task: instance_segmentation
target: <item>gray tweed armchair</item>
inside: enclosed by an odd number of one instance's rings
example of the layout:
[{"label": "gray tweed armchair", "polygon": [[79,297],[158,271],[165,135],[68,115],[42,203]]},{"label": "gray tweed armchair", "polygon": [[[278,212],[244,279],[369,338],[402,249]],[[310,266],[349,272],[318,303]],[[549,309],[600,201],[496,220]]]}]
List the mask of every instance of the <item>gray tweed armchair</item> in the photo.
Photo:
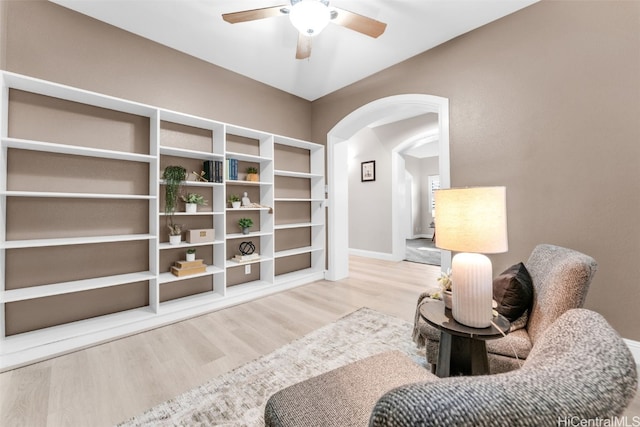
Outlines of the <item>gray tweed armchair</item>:
[{"label": "gray tweed armchair", "polygon": [[[532,348],[548,326],[567,310],[583,306],[590,283],[597,269],[597,264],[593,258],[574,250],[547,244],[542,244],[535,247],[525,265],[532,279],[534,289],[533,304],[528,316],[526,326],[510,333],[504,338],[486,341],[491,374],[517,369],[528,356]],[[427,361],[435,366],[438,356],[440,331],[425,322],[419,315],[420,306],[428,296],[427,292],[419,296],[416,312],[413,337],[414,341],[419,347],[426,346]]]},{"label": "gray tweed armchair", "polygon": [[343,427],[368,425],[373,426],[556,426],[564,419],[568,425],[577,420],[605,419],[621,415],[635,394],[637,385],[636,364],[627,346],[601,315],[585,309],[572,309],[561,316],[550,326],[542,331],[522,368],[496,375],[438,378],[400,352],[383,353],[345,366],[286,388],[271,396],[265,408],[265,422],[267,426],[336,426]]}]

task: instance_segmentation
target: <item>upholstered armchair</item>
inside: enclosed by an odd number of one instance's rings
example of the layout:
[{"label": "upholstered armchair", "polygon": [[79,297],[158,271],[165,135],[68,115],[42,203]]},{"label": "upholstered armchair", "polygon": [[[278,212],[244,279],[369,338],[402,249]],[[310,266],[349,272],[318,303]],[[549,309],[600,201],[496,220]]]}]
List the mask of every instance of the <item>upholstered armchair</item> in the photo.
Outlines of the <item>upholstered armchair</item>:
[{"label": "upholstered armchair", "polygon": [[638,382],[635,361],[625,343],[600,314],[584,309],[574,309],[566,312],[545,328],[537,330],[536,342],[522,368],[497,375],[461,376],[438,378],[399,351],[384,353],[355,362],[285,388],[271,396],[265,407],[265,426],[272,427],[333,426],[337,427],[362,426],[449,426],[536,426],[569,425],[577,420],[607,419],[621,415],[635,394]]},{"label": "upholstered armchair", "polygon": [[[532,348],[543,333],[556,319],[569,309],[578,308],[583,306],[590,283],[597,269],[596,261],[589,256],[573,250],[548,244],[542,244],[535,247],[525,264],[533,283],[533,303],[528,315],[525,327],[511,332],[504,338],[486,341],[490,369],[491,373],[506,372],[520,367],[522,363],[529,355]],[[419,314],[419,307],[429,295],[424,293],[419,297],[415,320],[413,339],[418,346],[426,346],[427,361],[434,367],[438,357],[440,331],[425,322]]]}]

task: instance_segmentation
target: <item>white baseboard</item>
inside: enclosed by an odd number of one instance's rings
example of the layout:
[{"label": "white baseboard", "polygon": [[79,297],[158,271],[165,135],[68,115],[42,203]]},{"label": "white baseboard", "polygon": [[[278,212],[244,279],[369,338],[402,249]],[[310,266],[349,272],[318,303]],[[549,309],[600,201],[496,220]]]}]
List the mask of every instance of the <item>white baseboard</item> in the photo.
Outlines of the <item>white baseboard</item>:
[{"label": "white baseboard", "polygon": [[396,261],[391,253],[385,253],[370,251],[363,250],[350,248],[348,253],[351,255],[363,257],[376,259],[388,261]]},{"label": "white baseboard", "polygon": [[635,360],[637,365],[640,367],[640,342],[623,338],[623,339],[627,345],[631,352]]}]

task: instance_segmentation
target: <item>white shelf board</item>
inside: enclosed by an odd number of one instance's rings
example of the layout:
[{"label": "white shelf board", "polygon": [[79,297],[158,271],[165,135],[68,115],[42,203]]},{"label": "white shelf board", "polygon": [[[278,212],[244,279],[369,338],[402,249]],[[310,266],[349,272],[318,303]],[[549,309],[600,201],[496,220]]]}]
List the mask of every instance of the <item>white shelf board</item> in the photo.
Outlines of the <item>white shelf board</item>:
[{"label": "white shelf board", "polygon": [[322,250],[322,248],[308,246],[310,247],[303,247],[287,250],[275,252],[275,258],[279,258],[308,253],[309,253]]},{"label": "white shelf board", "polygon": [[217,160],[224,161],[224,155],[210,152],[197,151],[193,150],[178,148],[164,146],[160,146],[160,154],[164,155],[196,159],[207,160]]},{"label": "white shelf board", "polygon": [[248,293],[252,293],[261,289],[266,289],[274,285],[269,282],[262,280],[255,281],[234,285],[227,287],[226,292],[225,298],[231,298]]},{"label": "white shelf board", "polygon": [[306,141],[278,135],[274,135],[274,144],[284,145],[289,146],[305,149],[312,151],[314,150],[323,149],[324,147],[323,145]]},{"label": "white shelf board", "polygon": [[223,273],[225,270],[212,265],[206,267],[206,272],[185,276],[179,277],[169,272],[159,274],[159,283],[161,284],[175,282],[198,277],[207,276]]},{"label": "white shelf board", "polygon": [[222,295],[213,291],[208,291],[210,292],[201,293],[180,298],[163,302],[160,303],[159,314],[176,313],[186,310],[192,309],[199,306],[209,306],[213,304],[223,302],[224,298]]},{"label": "white shelf board", "polygon": [[110,150],[101,149],[62,144],[28,140],[13,138],[2,138],[2,145],[7,147],[26,150],[47,152],[92,157],[113,159],[120,160],[149,163],[155,160],[154,156],[149,155]]},{"label": "white shelf board", "polygon": [[238,180],[226,180],[225,182],[228,184],[234,185],[251,186],[272,185],[273,185],[273,183],[267,182],[263,182],[259,181],[259,182],[254,181]]},{"label": "white shelf board", "polygon": [[169,110],[161,109],[159,110],[160,120],[199,128],[222,132],[224,127],[223,123],[200,117],[184,113],[175,112]]},{"label": "white shelf board", "polygon": [[271,208],[266,207],[256,208],[246,208],[240,207],[242,208],[226,208],[227,213],[228,212],[247,211],[267,211],[271,209]]},{"label": "white shelf board", "polygon": [[240,161],[255,162],[259,163],[272,161],[272,159],[267,157],[252,155],[242,153],[232,152],[227,151],[226,154],[226,159],[235,159]]},{"label": "white shelf board", "polygon": [[241,263],[236,262],[232,260],[227,260],[226,263],[226,268],[231,268],[243,266],[251,264],[255,264],[263,262],[271,261],[274,259],[270,257],[261,256],[259,259]]},{"label": "white shelf board", "polygon": [[228,234],[226,235],[227,240],[238,239],[254,237],[267,236],[273,234],[270,232],[266,232],[259,231],[255,232],[251,232],[247,234],[240,233],[236,233]]},{"label": "white shelf board", "polygon": [[[174,214],[172,215],[179,216],[205,216],[222,215],[225,213],[223,212],[201,211],[199,211],[195,213],[179,212],[174,212]],[[162,216],[166,216],[165,212],[160,212],[159,215]]]},{"label": "white shelf board", "polygon": [[285,224],[275,225],[274,228],[276,230],[288,229],[299,228],[312,227],[323,226],[323,224],[319,223],[292,223],[290,224]]},{"label": "white shelf board", "polygon": [[212,242],[193,243],[189,243],[185,241],[181,241],[181,243],[177,245],[174,245],[167,242],[162,243],[158,244],[159,250],[178,249],[184,248],[197,247],[209,245],[217,245],[225,243],[223,240],[216,240]]},{"label": "white shelf board", "polygon": [[273,175],[280,176],[288,177],[301,178],[305,178],[309,179],[318,178],[323,178],[323,175],[319,174],[316,174],[300,172],[281,170],[275,170]]},{"label": "white shelf board", "polygon": [[0,242],[0,248],[9,249],[13,249],[37,247],[63,246],[100,243],[106,243],[156,239],[156,236],[148,234],[130,234],[126,235],[117,235],[103,236],[81,237],[60,238],[42,239],[18,240]]},{"label": "white shelf board", "polygon": [[323,202],[326,200],[322,198],[275,198],[274,201],[277,202]]},{"label": "white shelf board", "polygon": [[147,117],[152,117],[158,112],[157,108],[143,104],[89,91],[38,79],[5,71],[2,72],[6,86],[12,88],[71,101],[79,103]]},{"label": "white shelf board", "polygon": [[83,291],[102,288],[155,279],[155,275],[148,271],[142,272],[125,274],[81,280],[58,283],[4,291],[0,295],[0,300],[5,303],[45,297]]},{"label": "white shelf board", "polygon": [[0,195],[4,195],[8,197],[21,197],[44,198],[71,198],[94,199],[108,199],[131,200],[151,200],[156,199],[156,196],[146,195],[113,194],[107,193],[84,193],[62,192],[52,192],[30,191],[2,191]]},{"label": "white shelf board", "polygon": [[[220,187],[224,186],[224,183],[209,182],[193,181],[185,181],[181,184],[184,186],[203,187]],[[162,179],[158,181],[160,185],[165,185],[166,181]]]}]

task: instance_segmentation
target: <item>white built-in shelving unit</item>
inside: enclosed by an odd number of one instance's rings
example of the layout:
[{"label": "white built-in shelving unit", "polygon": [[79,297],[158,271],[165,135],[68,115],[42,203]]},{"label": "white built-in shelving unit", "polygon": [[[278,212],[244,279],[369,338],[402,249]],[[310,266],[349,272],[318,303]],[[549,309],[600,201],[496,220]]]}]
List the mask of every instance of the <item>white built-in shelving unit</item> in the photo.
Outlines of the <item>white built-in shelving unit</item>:
[{"label": "white built-in shelving unit", "polygon": [[[325,278],[324,146],[167,110],[7,72],[0,72],[1,99],[0,117],[0,372],[129,334],[135,333]],[[12,134],[11,94],[16,91],[78,104],[79,108],[101,109],[142,118],[149,141],[145,149],[101,146],[64,141],[58,136],[52,140]],[[215,229],[213,242],[169,244],[165,221],[163,168],[169,164],[184,164],[188,173],[201,171],[203,161],[223,161],[236,158],[242,167],[251,166],[259,169],[260,181],[226,180],[222,183],[200,182],[188,177],[183,191],[201,193],[209,202],[195,213],[176,212],[174,218],[188,227]],[[130,164],[136,170],[144,170],[144,191],[127,189],[140,187],[140,182],[117,183],[114,190],[101,184],[96,192],[85,191],[93,179],[59,171],[49,179],[47,170],[33,170],[34,175],[44,175],[25,187],[30,177],[12,170],[11,156],[29,156],[31,152],[51,155],[54,169],[57,155],[74,164],[106,162],[105,170],[116,161],[119,168]],[[37,257],[58,256],[69,251],[94,253],[118,252],[119,245],[135,254],[134,267],[102,266],[100,257],[89,258],[91,262],[69,262],[70,271],[58,268],[49,280]],[[66,317],[38,326],[39,309],[55,311],[60,298],[66,296],[89,302],[96,312],[71,311]],[[181,259],[188,248],[194,248],[207,265],[206,272],[179,278],[169,272],[169,265]],[[252,241],[261,257],[249,263],[238,264],[232,259],[240,242]],[[228,195],[246,191],[260,207],[232,209],[227,203]],[[38,222],[27,228],[30,216],[16,220],[21,201],[36,209]],[[95,218],[95,230],[67,225],[73,215],[85,215],[79,223]],[[249,234],[242,234],[236,224],[239,217],[253,217],[254,225]],[[121,206],[132,206],[137,215],[123,216],[122,224],[116,223]],[[28,271],[20,271],[24,257],[34,260]],[[86,204],[80,214],[66,208]],[[14,278],[37,276],[24,282]],[[40,220],[50,214],[51,221]]]}]

